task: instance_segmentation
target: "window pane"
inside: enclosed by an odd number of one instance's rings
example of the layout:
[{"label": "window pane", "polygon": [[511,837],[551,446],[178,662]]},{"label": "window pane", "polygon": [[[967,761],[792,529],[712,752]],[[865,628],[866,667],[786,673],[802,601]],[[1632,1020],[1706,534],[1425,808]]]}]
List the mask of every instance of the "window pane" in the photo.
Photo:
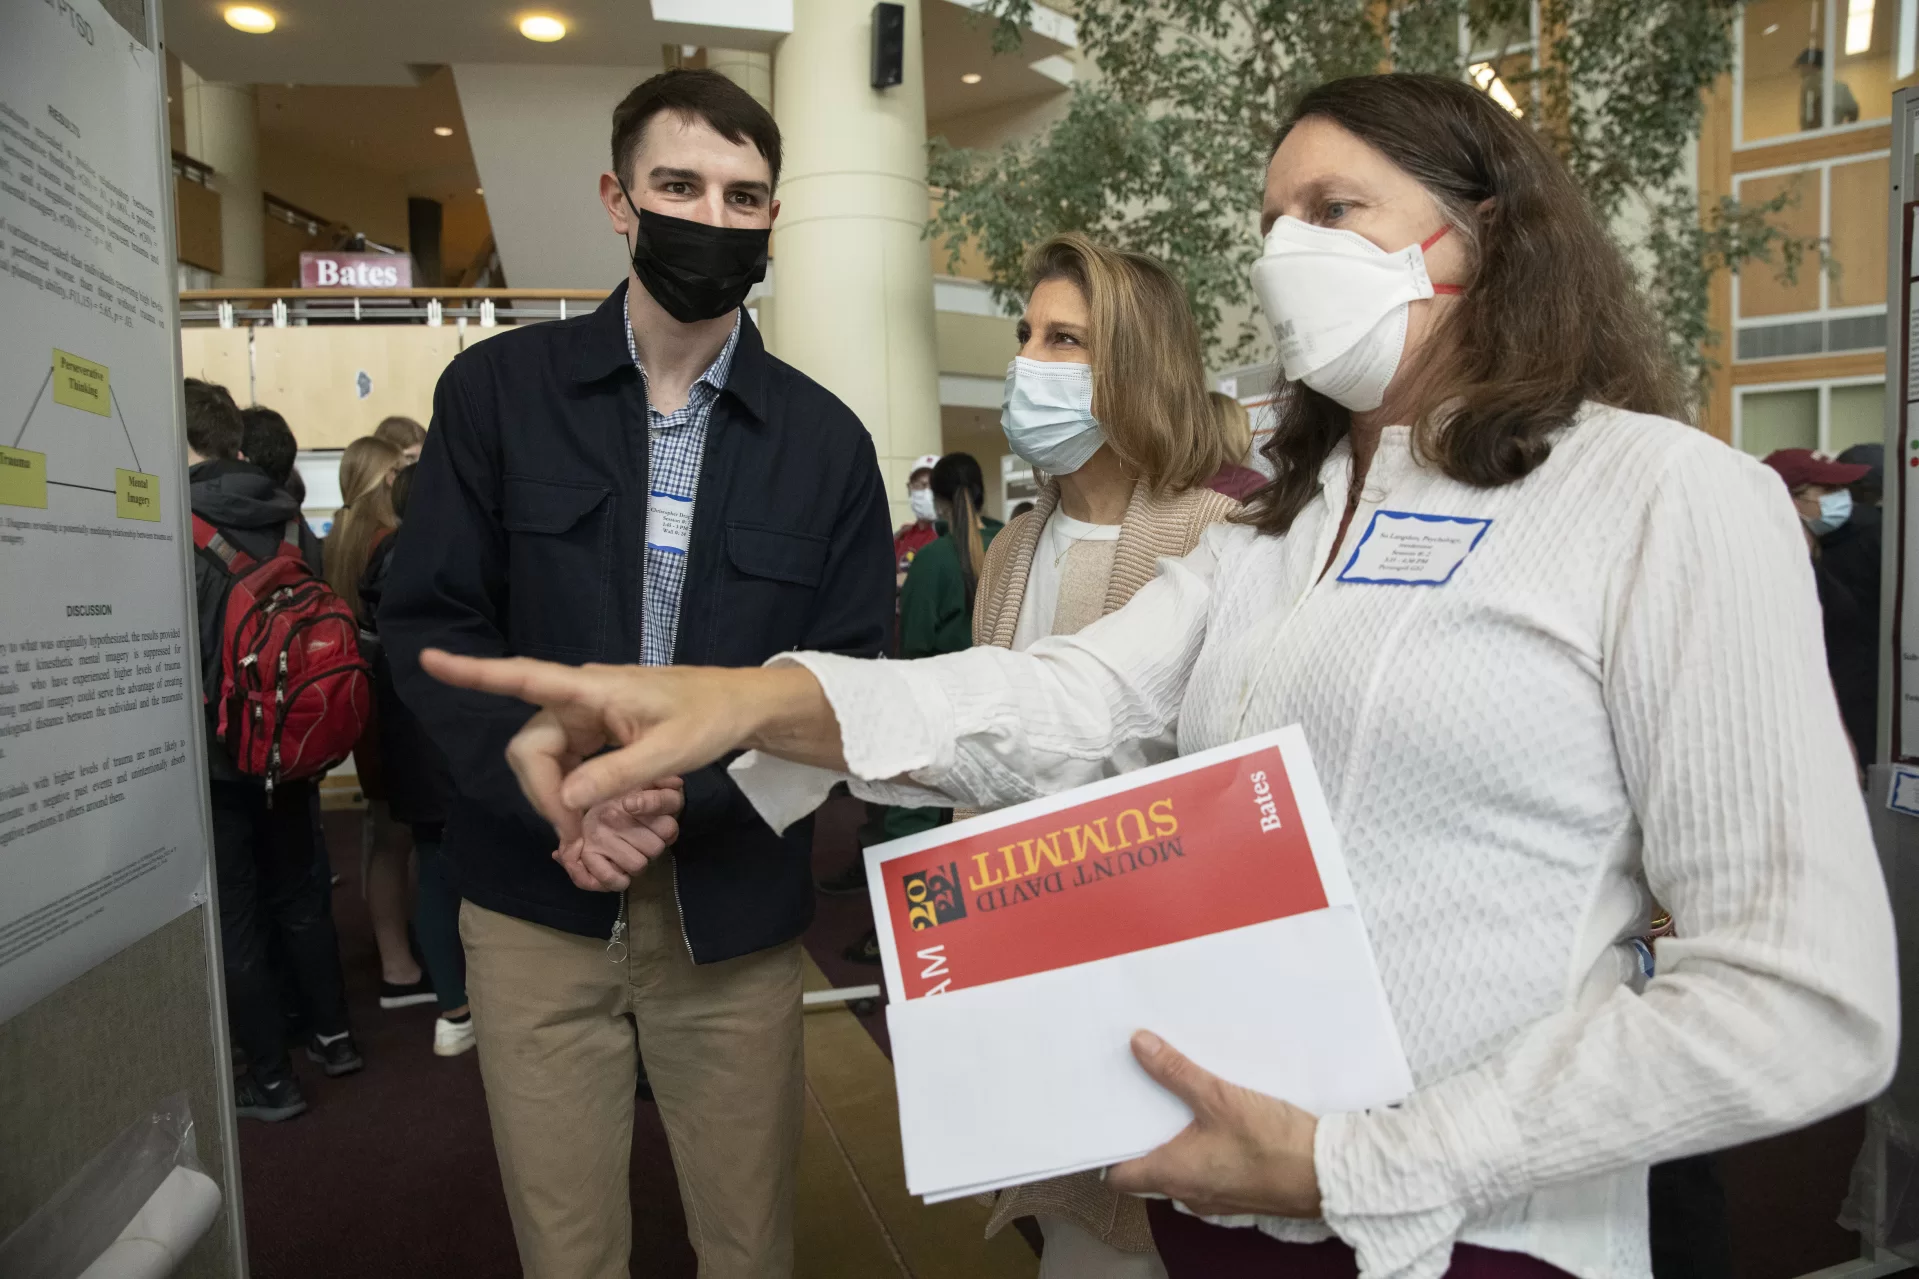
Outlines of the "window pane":
[{"label": "window pane", "polygon": [[1870,385],[1835,387],[1830,390],[1830,432],[1829,451],[1836,454],[1856,444],[1882,442],[1885,437],[1884,411],[1885,407],[1884,383]]},{"label": "window pane", "polygon": [[[1739,318],[1781,315],[1819,310],[1819,269],[1816,260],[1806,260],[1801,265],[1790,285],[1779,278],[1779,262],[1750,261],[1738,275]],[[1818,237],[1821,223],[1821,172],[1817,169],[1748,180],[1738,184],[1737,193],[1741,203],[1760,205],[1784,193],[1791,200],[1772,220],[1795,237]]]},{"label": "window pane", "polygon": [[1841,124],[1889,118],[1893,71],[1892,60],[1897,0],[1833,0],[1838,25],[1837,38],[1839,49],[1835,66],[1831,123]]},{"label": "window pane", "polygon": [[1889,164],[1883,159],[1834,166],[1830,172],[1831,208],[1831,251],[1838,270],[1829,282],[1829,304],[1836,307],[1883,304],[1886,290],[1886,241]]},{"label": "window pane", "polygon": [[1786,391],[1746,393],[1741,399],[1741,449],[1757,457],[1763,457],[1775,450],[1783,448],[1816,448],[1818,441],[1818,390],[1813,388]]},{"label": "window pane", "polygon": [[1741,106],[1744,142],[1784,137],[1824,126],[1823,79],[1824,16],[1822,0],[1757,0],[1745,7]]}]

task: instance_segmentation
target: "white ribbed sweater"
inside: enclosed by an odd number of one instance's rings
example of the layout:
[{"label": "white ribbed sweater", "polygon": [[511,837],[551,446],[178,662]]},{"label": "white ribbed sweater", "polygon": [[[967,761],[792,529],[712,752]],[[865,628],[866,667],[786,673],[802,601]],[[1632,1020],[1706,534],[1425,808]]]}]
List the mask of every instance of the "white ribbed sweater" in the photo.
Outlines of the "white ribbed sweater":
[{"label": "white ribbed sweater", "polygon": [[[1455,1240],[1529,1253],[1586,1279],[1647,1277],[1645,1166],[1663,1159],[1747,1141],[1858,1102],[1884,1087],[1893,1060],[1898,1016],[1890,912],[1825,668],[1818,611],[1801,528],[1774,473],[1697,432],[1667,421],[1590,406],[1534,475],[1501,489],[1475,490],[1416,462],[1405,427],[1386,431],[1335,569],[1322,578],[1352,473],[1344,448],[1324,467],[1324,490],[1283,538],[1221,525],[1114,615],[1018,654],[990,647],[913,663],[792,655],[818,675],[838,715],[855,791],[881,801],[1001,806],[1094,779],[1116,742],[1174,731],[1183,753],[1296,722],[1308,733],[1418,1089],[1396,1109],[1322,1117],[1315,1154],[1327,1222],[1256,1221],[1283,1239],[1345,1238],[1368,1277],[1441,1275]],[[1444,587],[1357,584],[1335,580],[1376,509],[1493,519],[1491,529]],[[1658,943],[1658,975],[1638,994],[1615,946],[1646,918],[1642,879],[1673,915],[1677,934]],[[749,795],[775,825],[808,806],[791,767],[749,757],[738,770]]]}]

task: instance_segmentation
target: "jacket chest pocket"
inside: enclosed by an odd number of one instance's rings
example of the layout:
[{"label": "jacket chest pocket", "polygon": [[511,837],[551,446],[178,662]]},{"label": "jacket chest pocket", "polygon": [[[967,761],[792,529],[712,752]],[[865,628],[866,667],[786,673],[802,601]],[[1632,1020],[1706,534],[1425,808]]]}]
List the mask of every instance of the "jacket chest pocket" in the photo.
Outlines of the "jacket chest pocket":
[{"label": "jacket chest pocket", "polygon": [[[829,545],[826,536],[728,522],[726,543],[729,566],[725,615],[746,624],[727,628],[754,651],[733,656],[734,661],[759,662],[764,656],[791,648],[802,641],[814,611],[813,600],[823,577]],[[723,647],[731,647],[724,635],[715,637]]]},{"label": "jacket chest pocket", "polygon": [[509,476],[505,479],[502,522],[509,536],[509,642],[517,653],[590,659],[601,651],[613,570],[614,497],[607,486]]}]

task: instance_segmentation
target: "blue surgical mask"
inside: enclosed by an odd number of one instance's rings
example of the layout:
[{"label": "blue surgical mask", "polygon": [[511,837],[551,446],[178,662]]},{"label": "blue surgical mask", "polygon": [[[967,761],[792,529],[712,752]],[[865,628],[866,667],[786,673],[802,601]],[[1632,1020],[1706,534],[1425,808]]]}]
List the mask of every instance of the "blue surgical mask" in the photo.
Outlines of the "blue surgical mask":
[{"label": "blue surgical mask", "polygon": [[1084,364],[1038,361],[1016,356],[1008,367],[1002,405],[1002,426],[1012,451],[1038,470],[1052,476],[1066,475],[1079,469],[1105,443],[1102,429],[1092,413],[1092,368]]},{"label": "blue surgical mask", "polygon": [[1848,489],[1839,489],[1822,495],[1819,500],[1820,515],[1806,522],[1814,536],[1824,536],[1842,527],[1849,520],[1853,507],[1852,495]]}]

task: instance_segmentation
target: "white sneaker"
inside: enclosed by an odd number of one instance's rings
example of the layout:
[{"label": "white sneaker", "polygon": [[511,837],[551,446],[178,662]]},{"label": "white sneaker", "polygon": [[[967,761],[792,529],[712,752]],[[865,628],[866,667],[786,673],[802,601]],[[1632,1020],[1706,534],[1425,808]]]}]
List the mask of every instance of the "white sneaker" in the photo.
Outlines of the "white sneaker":
[{"label": "white sneaker", "polygon": [[475,1030],[470,1014],[464,1021],[454,1022],[443,1017],[436,1019],[433,1050],[436,1055],[444,1057],[455,1057],[475,1047]]}]

